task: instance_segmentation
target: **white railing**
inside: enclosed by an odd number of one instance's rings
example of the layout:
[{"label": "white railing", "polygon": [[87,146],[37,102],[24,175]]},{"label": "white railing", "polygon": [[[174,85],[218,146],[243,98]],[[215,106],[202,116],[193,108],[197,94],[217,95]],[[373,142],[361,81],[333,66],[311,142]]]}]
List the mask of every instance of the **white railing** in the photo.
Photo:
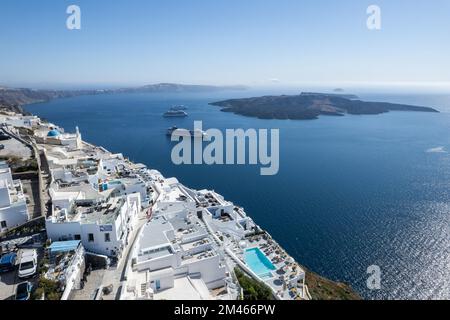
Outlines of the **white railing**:
[{"label": "white railing", "polygon": [[84,258],[85,252],[84,248],[81,245],[76,251],[64,273],[65,279],[66,280],[65,289],[61,298],[61,300],[68,300],[69,296],[77,281],[81,278],[82,266],[84,262]]}]

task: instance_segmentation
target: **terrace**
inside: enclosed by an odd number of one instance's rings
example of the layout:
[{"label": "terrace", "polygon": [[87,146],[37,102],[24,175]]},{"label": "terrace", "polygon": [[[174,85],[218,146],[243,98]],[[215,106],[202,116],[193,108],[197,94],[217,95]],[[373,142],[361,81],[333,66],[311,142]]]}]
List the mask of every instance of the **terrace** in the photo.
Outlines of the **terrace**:
[{"label": "terrace", "polygon": [[219,198],[215,193],[207,191],[200,191],[195,198],[197,205],[197,207],[209,208],[222,206],[229,205],[224,200]]},{"label": "terrace", "polygon": [[188,243],[182,244],[180,246],[182,250],[186,252],[199,247],[211,245],[212,244],[210,240],[207,238],[205,238],[200,240]]},{"label": "terrace", "polygon": [[84,271],[84,260],[85,250],[79,241],[66,241],[64,242],[55,242],[48,248],[49,258],[49,263],[48,270],[45,274],[45,278],[57,281],[62,284],[64,290],[62,299],[66,300],[72,289],[78,289],[80,284],[81,277]]},{"label": "terrace", "polygon": [[252,250],[256,248],[265,256],[260,259],[265,260],[266,257],[268,261],[274,268],[268,273],[260,272],[260,275],[256,272],[260,277],[260,279],[277,292],[281,299],[307,299],[304,290],[304,283],[305,271],[282,249],[280,245],[264,233],[260,235],[252,236],[242,243],[239,247],[235,245],[234,250],[241,261],[247,264],[249,264],[244,254],[248,247],[252,248]]},{"label": "terrace", "polygon": [[193,262],[196,262],[200,260],[205,260],[213,258],[219,256],[212,250],[206,250],[208,251],[204,251],[194,254],[187,255],[183,256],[182,261],[183,259],[182,264],[189,264]]},{"label": "terrace", "polygon": [[70,210],[54,207],[53,214],[53,223],[76,222],[87,224],[91,223],[104,224],[111,224],[115,222],[125,201],[123,198],[118,197],[116,198],[111,198],[106,202],[102,202],[97,204],[87,205],[79,205],[75,204]]},{"label": "terrace", "polygon": [[171,243],[168,237],[167,238],[167,233],[173,231],[173,226],[163,218],[158,218],[146,223],[143,227],[136,241],[137,241],[136,253],[138,254],[138,260],[149,260],[153,259],[152,254],[159,251],[160,247],[164,249],[170,247]]},{"label": "terrace", "polygon": [[88,209],[87,212],[84,207],[79,207],[81,216],[81,223],[113,224],[120,213],[120,211],[125,202],[125,198],[117,197],[115,198],[111,198],[108,202],[104,202],[93,207]]}]

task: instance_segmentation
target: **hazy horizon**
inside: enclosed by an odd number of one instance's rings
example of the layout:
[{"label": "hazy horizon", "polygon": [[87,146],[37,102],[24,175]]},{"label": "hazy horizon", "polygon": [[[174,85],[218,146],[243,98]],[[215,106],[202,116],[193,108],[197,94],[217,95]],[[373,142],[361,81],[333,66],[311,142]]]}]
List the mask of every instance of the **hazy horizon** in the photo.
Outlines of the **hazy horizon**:
[{"label": "hazy horizon", "polygon": [[[446,39],[450,26],[447,13],[450,9],[450,2],[443,0],[434,1],[432,5],[426,0],[408,1],[367,0],[353,1],[322,0],[318,1],[270,0],[264,2],[253,0],[243,2],[235,0],[215,1],[198,0],[194,4],[172,0],[92,1],[37,1],[1,1],[0,11],[0,40],[6,49],[0,52],[0,85],[12,87],[54,88],[104,88],[134,86],[164,82],[191,84],[236,85],[277,88],[299,86],[346,87],[372,87],[401,88],[407,86],[425,91],[450,90],[450,44]],[[81,30],[66,29],[67,6],[77,4],[81,10]],[[374,3],[381,8],[381,30],[368,30],[366,23],[368,17],[367,8]]]},{"label": "hazy horizon", "polygon": [[246,91],[263,91],[272,92],[275,94],[291,94],[297,92],[299,93],[303,91],[333,92],[337,89],[343,89],[342,93],[385,93],[408,94],[414,93],[417,94],[450,94],[450,83],[435,84],[433,83],[413,83],[409,84],[401,83],[379,83],[375,84],[361,83],[309,83],[289,84],[278,84],[253,86],[240,83],[222,85],[215,83],[182,83],[175,81],[167,82],[141,83],[134,82],[119,84],[75,84],[61,83],[47,84],[23,83],[8,85],[0,82],[0,87],[15,89],[22,88],[41,90],[93,90],[129,88],[164,83],[187,85],[224,86],[244,86]]}]

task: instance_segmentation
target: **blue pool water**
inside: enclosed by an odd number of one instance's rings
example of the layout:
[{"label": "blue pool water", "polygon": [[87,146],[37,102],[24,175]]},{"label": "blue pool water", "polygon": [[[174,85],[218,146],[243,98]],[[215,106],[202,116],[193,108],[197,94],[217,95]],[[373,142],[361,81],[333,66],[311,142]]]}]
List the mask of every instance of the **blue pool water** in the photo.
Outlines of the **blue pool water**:
[{"label": "blue pool water", "polygon": [[245,250],[244,258],[246,263],[250,268],[254,272],[258,275],[264,278],[270,276],[271,278],[271,272],[277,269],[259,248],[253,248]]},{"label": "blue pool water", "polygon": [[[363,100],[397,102],[437,107],[442,113],[395,112],[374,116],[323,117],[314,121],[262,120],[222,112],[207,103],[229,98],[293,92],[256,92],[250,91],[195,94],[126,94],[77,97],[28,106],[28,110],[73,132],[78,125],[84,139],[159,170],[167,177],[175,176],[187,186],[199,189],[210,188],[239,205],[291,255],[305,267],[332,279],[349,283],[366,298],[403,299],[450,299],[450,239],[449,235],[450,217],[450,95],[360,95]],[[280,172],[275,176],[260,176],[258,166],[241,166],[173,165],[170,156],[173,145],[166,136],[167,128],[174,126],[192,129],[194,120],[203,120],[204,129],[255,128],[280,128]],[[382,289],[373,291],[367,288],[367,267],[378,264],[382,271]],[[161,116],[169,107],[180,104],[187,105],[189,117],[168,119]]]}]

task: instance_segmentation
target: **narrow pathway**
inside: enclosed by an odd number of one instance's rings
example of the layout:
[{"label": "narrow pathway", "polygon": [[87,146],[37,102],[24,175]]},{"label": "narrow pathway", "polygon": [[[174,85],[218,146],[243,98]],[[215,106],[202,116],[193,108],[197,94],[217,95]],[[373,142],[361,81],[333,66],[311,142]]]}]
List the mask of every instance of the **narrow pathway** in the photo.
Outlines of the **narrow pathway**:
[{"label": "narrow pathway", "polygon": [[105,272],[101,286],[106,287],[112,285],[114,291],[107,295],[103,295],[103,300],[118,300],[125,280],[125,272],[132,250],[134,247],[137,237],[141,229],[147,222],[147,218],[146,214],[147,210],[142,210],[139,216],[137,224],[131,235],[131,239],[130,243],[124,251],[122,257],[117,265],[105,271]]},{"label": "narrow pathway", "polygon": [[83,289],[79,290],[73,290],[73,296],[69,299],[74,300],[93,300],[95,291],[97,290],[102,282],[102,281],[104,270],[93,270],[87,277],[87,281],[86,281]]}]

